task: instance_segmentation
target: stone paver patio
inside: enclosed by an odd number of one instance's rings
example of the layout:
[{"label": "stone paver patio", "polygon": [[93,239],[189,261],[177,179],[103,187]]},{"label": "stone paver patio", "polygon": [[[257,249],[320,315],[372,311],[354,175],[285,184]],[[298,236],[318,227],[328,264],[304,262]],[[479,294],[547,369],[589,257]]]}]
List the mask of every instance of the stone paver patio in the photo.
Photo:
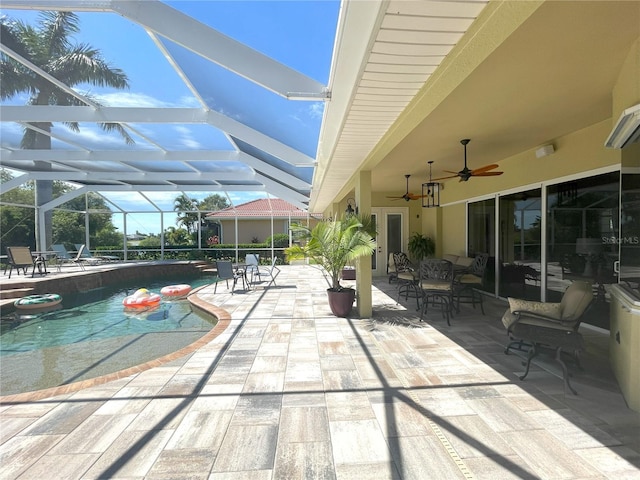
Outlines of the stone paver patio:
[{"label": "stone paver patio", "polygon": [[606,360],[608,335],[582,327],[588,344],[581,371],[574,369],[572,384],[580,394],[565,393],[558,366],[541,358],[524,381],[520,381],[521,357],[502,353],[507,338],[499,320],[507,304],[488,298],[485,317],[466,304],[448,327],[438,311],[431,311],[421,323],[413,300],[396,305],[395,286],[383,278],[375,279],[373,318],[336,318],[329,312],[322,275],[312,266],[283,266],[275,286],[232,295],[223,288],[208,287],[198,293],[200,300],[221,307],[220,335],[201,343],[195,351],[142,371],[53,397],[5,400],[0,407],[0,479],[72,479],[79,478],[255,480],[278,479],[530,479],[640,478],[640,414],[627,408]]}]

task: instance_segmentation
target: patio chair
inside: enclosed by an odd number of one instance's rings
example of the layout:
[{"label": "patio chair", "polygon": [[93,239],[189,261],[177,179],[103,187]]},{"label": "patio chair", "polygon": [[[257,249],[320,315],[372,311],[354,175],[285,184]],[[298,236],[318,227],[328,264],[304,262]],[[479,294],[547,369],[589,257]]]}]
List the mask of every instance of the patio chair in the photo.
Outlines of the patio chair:
[{"label": "patio chair", "polygon": [[[226,282],[227,289],[229,289],[229,280],[233,280],[231,292],[233,295],[238,280],[242,280],[244,286],[246,279],[245,269],[235,269],[232,262],[228,261],[218,260],[216,263],[217,269],[217,273],[219,280],[225,280]],[[216,292],[219,281],[214,284],[214,295]]]},{"label": "patio chair", "polygon": [[393,281],[397,280],[397,272],[394,259],[394,255],[398,252],[390,252],[389,255],[387,265],[387,270],[388,280],[390,284]]},{"label": "patio chair", "polygon": [[40,262],[35,260],[31,252],[29,247],[15,246],[11,247],[6,247],[7,254],[7,258],[9,265],[9,279],[11,276],[12,270],[15,268],[19,274],[21,268],[25,276],[29,268],[33,266],[32,275],[33,278],[37,267],[40,271],[43,266]]},{"label": "patio chair", "polygon": [[81,245],[77,252],[75,256],[71,256],[64,245],[60,244],[54,244],[51,246],[52,250],[56,252],[57,266],[59,273],[63,264],[74,264],[79,266],[81,270],[85,270],[84,264],[86,261],[81,257],[85,249],[85,244]]},{"label": "patio chair", "polygon": [[502,318],[502,322],[511,340],[505,349],[505,355],[513,348],[520,350],[528,350],[525,373],[519,379],[524,380],[528,374],[531,361],[545,347],[555,350],[555,358],[562,367],[564,383],[575,395],[576,391],[569,384],[569,377],[566,365],[563,361],[561,356],[563,352],[570,353],[579,365],[579,353],[585,348],[582,336],[578,331],[581,319],[593,301],[593,288],[591,282],[579,281],[574,281],[565,291],[560,303],[550,303],[508,298],[509,306]]},{"label": "patio chair", "polygon": [[278,258],[275,255],[272,260],[272,264],[268,267],[264,266],[259,266],[255,273],[259,280],[264,276],[270,278],[270,282],[266,285],[267,287],[272,284],[276,285],[275,280],[279,273],[280,273],[280,269],[276,266]]},{"label": "patio chair", "polygon": [[414,267],[405,253],[401,252],[393,252],[393,262],[395,270],[395,278],[398,283],[398,289],[397,304],[401,296],[404,296],[406,301],[410,296],[416,298],[417,308],[418,310],[420,307],[419,303],[422,293],[418,286],[418,280],[419,274]]},{"label": "patio chair", "polygon": [[[88,264],[94,265],[103,262],[111,262],[120,261],[119,257],[115,256],[104,255],[94,256],[91,253],[89,249],[85,248],[83,251],[81,258],[85,260]],[[78,252],[83,244],[74,244]]]},{"label": "patio chair", "polygon": [[259,254],[247,254],[245,257],[245,271],[252,284],[254,275],[258,271],[259,263]]},{"label": "patio chair", "polygon": [[422,293],[422,300],[421,321],[427,310],[429,304],[436,305],[440,305],[441,309],[442,315],[447,320],[447,324],[450,325],[450,319],[453,315],[453,280],[454,274],[453,265],[450,261],[441,259],[425,259],[420,264],[420,268],[419,287]]},{"label": "patio chair", "polygon": [[467,268],[456,272],[454,283],[454,293],[456,300],[456,310],[459,314],[460,308],[460,303],[472,303],[474,310],[477,302],[478,303],[484,316],[483,294],[477,290],[484,285],[485,273],[489,255],[485,253],[475,256],[471,265]]}]

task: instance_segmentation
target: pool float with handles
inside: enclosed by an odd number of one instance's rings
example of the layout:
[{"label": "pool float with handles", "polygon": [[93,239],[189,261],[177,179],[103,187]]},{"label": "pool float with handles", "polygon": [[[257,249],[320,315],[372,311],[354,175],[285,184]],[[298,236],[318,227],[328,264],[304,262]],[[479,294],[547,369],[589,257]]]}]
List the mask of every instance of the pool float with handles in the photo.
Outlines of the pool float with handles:
[{"label": "pool float with handles", "polygon": [[185,296],[191,291],[192,287],[187,284],[179,284],[177,285],[169,285],[162,288],[160,292],[162,295],[170,297],[180,297]]},{"label": "pool float with handles", "polygon": [[150,292],[145,288],[142,288],[137,290],[134,294],[126,297],[123,301],[123,305],[128,308],[145,308],[157,306],[161,300],[161,296],[158,294]]},{"label": "pool float with handles", "polygon": [[37,309],[41,309],[54,306],[60,304],[63,298],[58,294],[47,293],[49,294],[41,294],[26,296],[19,299],[14,302],[14,306],[18,309],[30,310]]}]

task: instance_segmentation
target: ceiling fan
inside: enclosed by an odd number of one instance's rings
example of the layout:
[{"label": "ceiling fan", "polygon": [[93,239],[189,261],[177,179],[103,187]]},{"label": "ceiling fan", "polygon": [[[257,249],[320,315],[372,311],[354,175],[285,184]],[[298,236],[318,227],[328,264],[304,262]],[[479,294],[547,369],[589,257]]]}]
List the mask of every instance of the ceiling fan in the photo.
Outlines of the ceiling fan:
[{"label": "ceiling fan", "polygon": [[444,171],[455,175],[438,178],[433,181],[437,181],[451,178],[460,177],[460,181],[468,181],[471,176],[496,176],[501,175],[505,172],[493,172],[489,171],[499,167],[499,164],[491,164],[472,170],[467,167],[467,145],[470,141],[470,139],[463,139],[459,142],[464,146],[464,167],[461,171],[455,172],[446,170]]},{"label": "ceiling fan", "polygon": [[406,180],[406,192],[404,195],[400,196],[390,196],[386,197],[394,200],[397,200],[404,199],[405,201],[416,200],[423,198],[423,196],[421,195],[414,194],[409,192],[409,188],[408,185],[410,174],[405,174]]}]

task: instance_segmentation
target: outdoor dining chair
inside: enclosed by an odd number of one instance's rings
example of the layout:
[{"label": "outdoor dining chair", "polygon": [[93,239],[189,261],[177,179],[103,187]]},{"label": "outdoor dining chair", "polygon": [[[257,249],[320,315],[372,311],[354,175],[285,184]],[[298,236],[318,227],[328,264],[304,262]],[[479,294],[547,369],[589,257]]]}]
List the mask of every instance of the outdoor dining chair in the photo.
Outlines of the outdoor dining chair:
[{"label": "outdoor dining chair", "polygon": [[246,254],[245,259],[245,272],[251,283],[253,283],[254,279],[254,275],[257,273],[259,265],[259,254],[255,254]]},{"label": "outdoor dining chair", "polygon": [[405,253],[401,252],[392,253],[395,272],[395,278],[398,283],[398,290],[397,303],[399,303],[400,297],[404,295],[405,301],[411,296],[416,298],[417,309],[421,308],[419,302],[422,297],[422,293],[418,285],[419,274],[413,266]]},{"label": "outdoor dining chair", "polygon": [[449,261],[441,259],[425,259],[420,264],[420,271],[419,284],[422,294],[422,300],[421,321],[427,311],[429,305],[440,305],[443,317],[447,319],[447,324],[450,325],[450,318],[453,314],[453,277],[454,275],[453,264]]},{"label": "outdoor dining chair", "polygon": [[258,266],[255,275],[260,281],[263,276],[270,279],[269,283],[265,286],[270,286],[271,284],[276,285],[275,280],[279,273],[280,273],[280,269],[276,266],[278,258],[274,255],[271,265],[267,267],[265,266]]},{"label": "outdoor dining chair", "polygon": [[[221,260],[216,261],[217,271],[217,275],[220,280],[225,280],[227,289],[229,289],[229,280],[233,280],[231,292],[233,294],[238,281],[241,280],[243,284],[243,289],[245,286],[246,278],[245,269],[235,269],[231,261]],[[214,284],[214,295],[216,292],[219,281]]]},{"label": "outdoor dining chair", "polygon": [[475,256],[470,266],[465,270],[456,274],[454,281],[454,293],[456,300],[456,310],[459,314],[460,308],[460,303],[472,303],[474,310],[477,302],[480,305],[483,316],[485,314],[483,302],[484,295],[478,289],[482,288],[484,284],[487,264],[489,255],[485,253]]}]

